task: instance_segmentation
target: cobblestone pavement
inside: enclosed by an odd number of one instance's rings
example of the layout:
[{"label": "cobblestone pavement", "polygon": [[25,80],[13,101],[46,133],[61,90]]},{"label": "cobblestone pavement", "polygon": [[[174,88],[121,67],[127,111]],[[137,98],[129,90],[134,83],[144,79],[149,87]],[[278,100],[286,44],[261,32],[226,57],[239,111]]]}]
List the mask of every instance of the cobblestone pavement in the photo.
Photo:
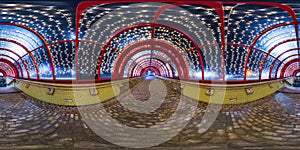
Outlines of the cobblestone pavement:
[{"label": "cobblestone pavement", "polygon": [[[121,102],[117,100],[121,98],[126,99],[128,93],[117,98],[104,103],[90,106],[80,107],[66,107],[47,104],[36,100],[22,93],[6,94],[0,94],[0,149],[103,149],[131,149],[122,147],[110,143],[96,134],[97,130],[92,130],[86,122],[85,118],[89,118],[99,125],[110,125],[111,120],[103,119],[103,115],[107,113],[114,119],[124,125],[134,128],[149,128],[165,121],[172,116],[178,107],[180,96],[171,86],[167,86],[167,92],[166,99],[158,109],[147,114],[135,112],[122,106],[127,102]],[[199,125],[207,108],[207,104],[203,103],[198,103],[192,118],[185,128],[180,133],[169,140],[156,146],[147,149],[159,150],[160,149],[300,149],[300,95],[294,94],[276,93],[258,101],[244,105],[232,106],[224,106],[216,120],[206,132],[202,133],[198,133]],[[151,82],[146,80],[131,89],[131,92],[137,100],[144,102],[151,96],[150,90],[146,90]],[[103,134],[112,135],[116,134],[125,142],[131,142],[134,140],[131,135],[118,133],[114,130],[102,128]],[[185,119],[183,115],[179,115],[172,120],[174,124],[166,126],[161,131],[157,131],[157,133],[173,132],[176,128],[176,123]],[[187,103],[193,103],[193,100],[186,98],[181,99]],[[149,135],[155,135],[156,133],[145,133],[145,137]]]}]

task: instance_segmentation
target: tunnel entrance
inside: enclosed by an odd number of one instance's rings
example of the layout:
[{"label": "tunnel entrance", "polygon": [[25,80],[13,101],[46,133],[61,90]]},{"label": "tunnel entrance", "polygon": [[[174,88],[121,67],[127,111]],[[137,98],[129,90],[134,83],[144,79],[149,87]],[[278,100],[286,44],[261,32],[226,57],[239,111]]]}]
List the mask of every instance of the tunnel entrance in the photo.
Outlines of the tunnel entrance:
[{"label": "tunnel entrance", "polygon": [[154,71],[150,69],[146,72],[145,77],[145,79],[148,80],[155,79],[157,75],[160,75],[154,72],[156,71]]},{"label": "tunnel entrance", "polygon": [[156,75],[154,71],[152,70],[148,70],[146,74],[146,77],[153,76],[155,76]]},{"label": "tunnel entrance", "polygon": [[293,86],[296,87],[300,87],[300,71],[298,70],[297,70],[293,72],[294,81]]},{"label": "tunnel entrance", "polygon": [[0,73],[0,87],[6,87],[7,86],[6,81],[6,77],[2,74],[4,73]]},{"label": "tunnel entrance", "polygon": [[295,73],[295,77],[294,86],[296,87],[300,87],[300,72],[296,72],[298,73]]}]

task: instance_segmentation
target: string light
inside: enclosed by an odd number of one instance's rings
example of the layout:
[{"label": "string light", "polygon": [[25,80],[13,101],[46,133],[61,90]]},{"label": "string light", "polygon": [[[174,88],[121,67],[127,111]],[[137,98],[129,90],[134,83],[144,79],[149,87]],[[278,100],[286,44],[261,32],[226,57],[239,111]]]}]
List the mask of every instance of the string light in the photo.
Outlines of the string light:
[{"label": "string light", "polygon": [[[132,3],[132,5],[126,5],[117,4],[104,4],[91,6],[84,11],[79,21],[79,40],[85,40],[91,42],[79,42],[79,48],[78,73],[89,78],[97,76],[97,71],[100,54],[105,50],[101,64],[101,74],[110,77],[116,60],[124,48],[134,43],[151,39],[162,40],[167,42],[178,49],[183,56],[188,65],[189,74],[195,74],[195,80],[202,71],[220,76],[222,71],[222,57],[221,44],[222,34],[220,18],[214,9],[198,5],[185,5],[180,8],[168,9],[159,16],[152,38],[153,22],[153,16],[158,8],[165,4],[161,3]],[[53,58],[57,79],[71,79],[75,71],[75,42],[59,42],[63,40],[75,40],[75,17],[69,8],[59,8],[55,6],[51,6],[24,4],[0,4],[0,21],[25,26],[37,32],[44,38],[46,43],[58,42],[57,44],[49,45],[50,52]],[[225,61],[227,80],[243,78],[245,67],[245,58],[248,52],[248,47],[258,35],[268,28],[283,23],[290,23],[294,21],[285,11],[279,8],[261,5],[228,5],[224,4],[225,20],[225,43],[233,43],[225,46]],[[254,46],[254,50],[250,54],[248,67],[253,79],[258,79],[261,63],[268,51],[273,48],[262,69],[264,78],[268,78],[268,72],[273,61],[280,61],[287,57],[299,53],[295,51],[291,51],[283,55],[276,60],[274,59],[286,50],[298,48],[298,41],[294,41],[278,44],[283,41],[296,38],[295,25],[287,25],[270,30],[258,39]],[[41,79],[48,79],[52,77],[51,63],[50,56],[41,38],[31,31],[21,27],[1,24],[0,29],[0,38],[17,41],[30,50],[37,63]],[[21,56],[27,64],[32,79],[37,78],[33,60],[25,49],[18,44],[6,41],[0,41],[0,48],[6,48],[14,50],[17,54],[0,51],[0,54],[5,54],[17,60],[22,68],[17,68],[20,73],[23,69],[23,78],[27,77],[26,68],[17,55]],[[300,10],[300,4],[289,4],[296,12]],[[165,54],[154,51],[155,54],[161,55],[166,59],[171,58]],[[171,61],[170,65],[178,76],[178,71]],[[143,52],[134,57],[138,57],[150,52]],[[203,59],[203,67],[200,62],[199,53]],[[282,63],[290,61],[297,57],[291,57]],[[129,28],[116,35],[115,33],[125,28]],[[124,65],[129,68],[131,61]],[[13,59],[5,58],[13,63]],[[202,47],[196,50],[196,46]],[[208,39],[213,39],[213,43]],[[143,24],[145,26],[136,26]],[[232,44],[240,44],[238,46]]]},{"label": "string light", "polygon": [[[65,33],[74,33],[74,17],[68,9],[58,8],[54,6],[35,5],[23,4],[0,4],[0,9],[4,11],[0,11],[0,22],[8,22],[24,26],[32,29],[41,34],[48,44],[49,43],[64,40],[62,39],[73,40],[75,38]],[[11,40],[17,41],[31,51],[35,49],[32,53],[37,62],[41,79],[48,79],[52,77],[52,72],[50,68],[51,61],[46,49],[40,38],[31,31],[24,28],[11,25],[0,25],[0,37]],[[54,59],[55,70],[60,74],[56,74],[57,78],[63,77],[72,78],[71,71],[73,68],[73,62],[74,58],[72,54],[75,52],[75,43],[60,43],[62,44],[51,46],[50,49]],[[9,42],[1,41],[0,44],[0,48],[6,48],[14,51],[24,59],[27,64],[32,79],[36,79],[37,76],[33,62],[26,51],[18,45]],[[27,78],[26,69],[19,59],[19,62],[22,67],[23,73],[23,78]],[[68,68],[68,70],[62,71],[60,71],[62,67]],[[10,53],[9,55],[16,59],[15,54]],[[72,55],[62,55],[60,54],[66,52]],[[45,66],[48,66],[48,71],[44,71]],[[5,52],[0,51],[0,55]],[[64,65],[60,64],[65,61]],[[44,48],[37,48],[42,47]],[[57,57],[62,56],[64,57]]]}]

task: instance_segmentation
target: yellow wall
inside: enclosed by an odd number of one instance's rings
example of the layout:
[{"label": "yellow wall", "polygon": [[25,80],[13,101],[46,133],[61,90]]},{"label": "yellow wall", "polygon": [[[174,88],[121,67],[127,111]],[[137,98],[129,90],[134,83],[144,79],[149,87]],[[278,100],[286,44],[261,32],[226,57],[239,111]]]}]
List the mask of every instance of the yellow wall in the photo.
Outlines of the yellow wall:
[{"label": "yellow wall", "polygon": [[120,90],[118,86],[112,85],[108,85],[104,87],[97,88],[98,94],[99,95],[92,96],[90,95],[89,88],[85,89],[73,89],[75,90],[69,89],[55,88],[54,94],[52,95],[47,95],[48,87],[42,87],[35,84],[31,84],[27,89],[26,85],[29,83],[23,82],[25,81],[15,82],[16,87],[17,87],[25,93],[33,97],[42,101],[50,103],[59,105],[72,106],[77,106],[94,104],[108,100],[120,94]]},{"label": "yellow wall", "polygon": [[[210,87],[206,86],[186,84],[184,85],[183,94],[184,95],[193,99],[198,100],[203,102],[219,104],[237,104],[246,103],[257,100],[264,97],[276,92],[278,90],[283,87],[284,84],[279,81],[278,81],[259,84],[248,85],[237,87],[231,86],[225,87],[221,87],[217,85],[215,86],[211,85]],[[206,95],[207,88],[208,89],[213,89],[215,93],[211,96]],[[251,94],[247,95],[246,90],[246,88],[252,88],[253,92],[253,94]],[[268,85],[272,82],[272,88]],[[235,99],[237,100],[232,100]]]},{"label": "yellow wall", "polygon": [[[142,79],[132,79],[128,80],[120,81],[116,83],[106,83],[95,86],[87,85],[76,85],[56,84],[49,86],[49,84],[45,84],[31,81],[21,80],[17,79],[17,81],[14,85],[28,95],[40,100],[46,102],[59,105],[72,106],[77,106],[94,104],[105,101],[109,100],[117,96],[127,88],[128,84],[132,86],[139,82]],[[210,103],[221,104],[238,104],[251,102],[259,99],[269,95],[275,92],[284,86],[284,82],[279,81],[265,82],[253,84],[242,84],[238,85],[234,84],[230,85],[223,85],[205,84],[189,82],[175,83],[176,81],[173,82],[169,81],[173,87],[175,85],[179,87],[183,87],[183,95],[199,101]],[[90,95],[89,89],[94,88],[92,87],[96,87],[98,94],[94,96]],[[48,87],[51,87],[55,89],[53,96],[48,94],[47,95]],[[212,96],[206,95],[207,89],[212,89],[214,93]],[[246,94],[246,88],[252,88],[253,94]],[[78,87],[71,87],[76,86]]]}]

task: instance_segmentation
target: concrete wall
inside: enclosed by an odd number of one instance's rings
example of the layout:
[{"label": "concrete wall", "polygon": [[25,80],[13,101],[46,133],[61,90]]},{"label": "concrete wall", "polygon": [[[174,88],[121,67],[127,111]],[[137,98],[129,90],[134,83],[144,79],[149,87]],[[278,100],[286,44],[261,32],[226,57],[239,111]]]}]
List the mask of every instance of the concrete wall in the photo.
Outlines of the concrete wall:
[{"label": "concrete wall", "polygon": [[[210,85],[210,86],[198,84],[183,84],[184,86],[183,91],[183,95],[184,95],[193,99],[198,100],[203,102],[219,104],[239,104],[251,102],[267,96],[273,94],[284,86],[284,83],[280,81],[274,81],[272,82],[263,82],[259,84],[255,84],[233,85],[227,85],[223,86],[217,85]],[[253,93],[249,92],[248,94],[246,91],[248,88],[248,91],[252,91]],[[210,89],[213,92],[209,92]],[[208,93],[212,93],[211,95]]]},{"label": "concrete wall", "polygon": [[[106,101],[111,99],[117,96],[121,93],[125,91],[130,87],[138,83],[143,79],[138,79],[122,80],[122,81],[97,84],[89,84],[78,85],[66,84],[53,84],[36,82],[32,81],[22,80],[17,79],[17,81],[13,85],[21,90],[28,95],[40,100],[46,102],[58,105],[71,106],[77,106],[94,104]],[[199,101],[210,103],[221,104],[239,104],[251,102],[259,99],[269,95],[277,91],[284,86],[284,82],[281,80],[251,84],[234,84],[230,85],[205,84],[189,82],[179,82],[175,80],[168,80],[162,79],[169,83],[165,84],[179,92],[183,91],[183,95]],[[55,89],[53,93],[51,93],[51,89]],[[247,93],[247,89],[253,92]]]},{"label": "concrete wall", "polygon": [[286,87],[293,86],[295,82],[295,78],[293,77],[289,77],[291,78],[286,78],[285,81],[286,81],[285,84]]},{"label": "concrete wall", "polygon": [[[30,82],[22,81],[17,81],[14,85],[28,95],[42,101],[58,105],[71,106],[77,106],[94,104],[108,100],[120,94],[120,91],[119,86],[115,85],[111,85],[111,84],[100,87],[96,87],[96,90],[98,94],[92,95],[90,93],[90,89],[94,89],[92,88],[71,88],[71,86],[67,88],[65,86],[64,88],[56,86],[41,86],[41,85]],[[48,88],[50,87],[54,89],[54,90],[53,94],[48,94],[46,93],[52,90]]]},{"label": "concrete wall", "polygon": [[14,79],[9,77],[6,77],[6,81],[7,87],[14,87],[15,85]]}]

